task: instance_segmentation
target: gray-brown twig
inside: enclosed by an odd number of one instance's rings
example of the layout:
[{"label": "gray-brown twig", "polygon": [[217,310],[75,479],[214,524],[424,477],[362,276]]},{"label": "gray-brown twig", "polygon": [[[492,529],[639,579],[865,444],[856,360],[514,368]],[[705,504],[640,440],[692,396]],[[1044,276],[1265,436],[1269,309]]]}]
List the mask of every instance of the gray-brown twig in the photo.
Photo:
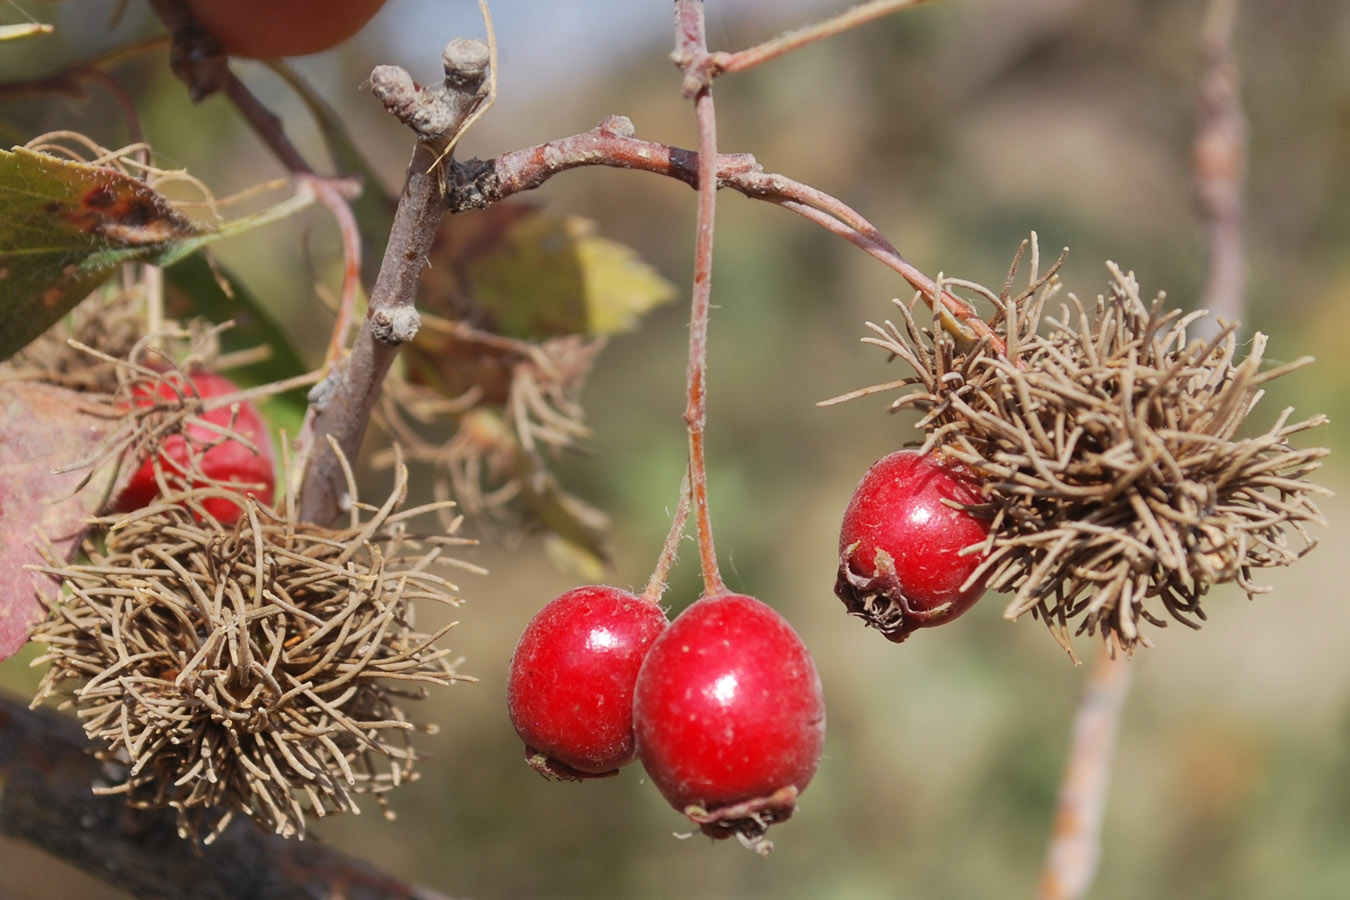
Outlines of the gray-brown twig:
[{"label": "gray-brown twig", "polygon": [[420,89],[405,70],[392,66],[378,66],[371,76],[371,89],[389,111],[412,129],[417,139],[380,271],[371,295],[368,311],[345,363],[337,367],[314,394],[302,445],[311,451],[300,490],[300,515],[305,521],[328,522],[346,509],[345,482],[338,457],[327,445],[326,436],[332,436],[347,457],[356,458],[384,378],[400,347],[415,335],[420,320],[414,304],[417,283],[444,211],[444,176],[440,158],[487,95],[488,49],[481,40],[456,40],[447,45],[443,59],[446,76],[442,87]]}]

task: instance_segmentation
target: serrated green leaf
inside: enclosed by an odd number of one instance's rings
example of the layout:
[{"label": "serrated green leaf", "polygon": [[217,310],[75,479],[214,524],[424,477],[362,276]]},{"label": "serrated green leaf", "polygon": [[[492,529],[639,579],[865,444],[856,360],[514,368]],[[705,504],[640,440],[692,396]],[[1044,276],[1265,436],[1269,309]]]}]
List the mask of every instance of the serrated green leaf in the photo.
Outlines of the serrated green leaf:
[{"label": "serrated green leaf", "polygon": [[145,261],[167,266],[213,240],[252,229],[309,205],[314,200],[308,188],[266,210],[214,227],[190,219],[154,188],[115,169],[68,160],[22,148],[0,152],[0,360],[6,359],[57,321],[127,261]]}]

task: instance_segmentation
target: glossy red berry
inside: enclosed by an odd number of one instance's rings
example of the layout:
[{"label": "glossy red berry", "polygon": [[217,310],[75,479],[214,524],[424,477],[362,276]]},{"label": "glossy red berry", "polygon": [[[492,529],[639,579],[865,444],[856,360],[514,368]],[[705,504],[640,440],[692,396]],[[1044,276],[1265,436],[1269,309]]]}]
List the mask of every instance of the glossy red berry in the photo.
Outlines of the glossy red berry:
[{"label": "glossy red berry", "polygon": [[796,797],[811,782],[821,755],[825,730],[825,712],[821,683],[807,648],[790,624],[772,608],[749,596],[729,593],[703,597],[679,615],[653,645],[639,675],[633,709],[638,751],[648,775],[669,803],[697,823],[705,833],[721,839],[735,834],[747,843],[758,844],[769,824],[786,819],[795,811]]},{"label": "glossy red berry", "polygon": [[569,780],[613,774],[634,759],[633,696],[639,669],[652,643],[668,624],[667,616],[657,605],[613,586],[586,586],[567,591],[544,606],[528,623],[516,647],[509,668],[507,704],[511,721],[526,746],[527,762],[546,776]]},{"label": "glossy red berry", "polygon": [[840,562],[835,591],[853,615],[858,615],[896,642],[904,641],[914,630],[947,622],[968,610],[984,592],[984,578],[967,583],[985,557],[983,553],[960,555],[960,551],[987,538],[991,521],[948,504],[978,505],[983,502],[977,478],[966,469],[909,449],[884,456],[865,473],[845,511],[839,544]]},{"label": "glossy red berry", "polygon": [[[239,484],[239,491],[251,493],[264,505],[271,505],[275,484],[274,455],[269,429],[255,406],[246,402],[219,407],[189,421],[183,431],[167,435],[158,447],[159,464],[166,473],[182,473],[188,469],[191,456],[197,454],[194,464],[203,475],[215,482]],[[234,394],[239,389],[223,376],[208,372],[195,372],[186,378],[174,372],[153,386],[138,390],[135,396],[136,405],[151,406],[157,399],[173,400],[194,394],[206,399]],[[127,512],[145,507],[156,500],[160,492],[155,476],[155,459],[151,455],[131,477],[115,504],[118,511]],[[233,525],[243,513],[242,504],[226,497],[208,497],[201,502],[204,509],[223,525]],[[258,452],[235,439],[221,440],[220,428],[227,428],[252,442]]]}]

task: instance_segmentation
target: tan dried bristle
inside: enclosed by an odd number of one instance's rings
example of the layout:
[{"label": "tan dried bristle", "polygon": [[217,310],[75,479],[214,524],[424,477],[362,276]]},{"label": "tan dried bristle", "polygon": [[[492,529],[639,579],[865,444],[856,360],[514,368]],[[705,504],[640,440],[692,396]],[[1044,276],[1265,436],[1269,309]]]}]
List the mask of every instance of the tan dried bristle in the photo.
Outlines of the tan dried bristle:
[{"label": "tan dried bristle", "polygon": [[1013,594],[1005,614],[1011,619],[1031,611],[1072,655],[1070,621],[1078,621],[1075,633],[1100,633],[1112,649],[1148,645],[1140,624],[1166,625],[1166,615],[1194,628],[1205,618],[1200,599],[1213,584],[1234,581],[1250,595],[1263,591],[1249,579],[1252,568],[1289,564],[1316,544],[1304,526],[1324,521],[1312,497],[1327,491],[1305,480],[1328,450],[1293,448],[1288,438],[1327,421],[1321,415],[1295,422],[1288,408],[1262,433],[1245,435],[1243,427],[1269,381],[1311,362],[1307,358],[1262,371],[1266,336],[1255,334],[1240,361],[1234,325],[1208,329],[1218,335],[1206,341],[1188,335],[1209,326],[1203,311],[1188,314],[1166,309],[1161,296],[1145,304],[1133,276],[1109,265],[1114,280],[1090,311],[1072,294],[1041,335],[1042,313],[1055,288],[1053,269],[1016,297],[980,291],[998,306],[993,328],[1007,346],[1006,353],[949,334],[940,321],[922,328],[900,301],[902,324],[871,324],[871,342],[911,365],[916,376],[856,392],[851,397],[899,388],[892,410],[912,408],[922,411],[923,451],[937,450],[982,472],[992,528],[985,561],[973,579],[987,573],[989,589]]},{"label": "tan dried bristle", "polygon": [[[452,625],[426,635],[414,627],[412,606],[419,600],[458,605],[455,585],[429,570],[459,538],[412,538],[404,522],[423,510],[400,511],[407,475],[399,466],[400,479],[388,502],[337,530],[297,523],[248,499],[246,515],[231,529],[167,501],[120,518],[103,520],[83,548],[88,561],[47,568],[63,585],[63,594],[33,638],[49,646],[39,663],[50,663],[34,703],[59,694],[75,710],[103,759],[125,766],[125,781],[101,791],[125,794],[132,805],[176,808],[183,836],[213,839],[237,812],[280,834],[304,836],[307,817],[356,809],[355,795],[380,794],[415,777],[414,730],[398,703],[423,696],[424,687],[465,680],[438,641]],[[174,499],[192,501],[192,489]]]}]

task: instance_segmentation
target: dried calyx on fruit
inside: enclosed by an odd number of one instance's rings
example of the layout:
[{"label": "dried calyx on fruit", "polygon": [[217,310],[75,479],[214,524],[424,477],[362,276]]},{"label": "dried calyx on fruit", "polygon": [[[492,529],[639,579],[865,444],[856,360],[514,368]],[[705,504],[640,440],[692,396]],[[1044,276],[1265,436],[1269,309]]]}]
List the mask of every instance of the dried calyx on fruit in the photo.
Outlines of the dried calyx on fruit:
[{"label": "dried calyx on fruit", "polygon": [[1213,584],[1234,581],[1250,595],[1262,591],[1250,578],[1251,569],[1292,563],[1315,545],[1306,525],[1323,521],[1313,497],[1324,490],[1306,480],[1327,450],[1291,447],[1290,437],[1327,421],[1320,415],[1296,421],[1286,409],[1262,432],[1243,429],[1267,382],[1312,361],[1306,358],[1261,371],[1266,336],[1254,334],[1246,359],[1238,359],[1235,326],[1209,327],[1204,311],[1187,314],[1165,308],[1162,296],[1145,303],[1134,277],[1108,264],[1114,280],[1092,306],[1069,294],[1057,317],[1043,316],[1046,303],[1056,292],[1055,267],[1039,276],[1034,251],[1029,288],[1014,297],[1007,287],[1000,296],[965,282],[995,306],[992,333],[981,338],[945,313],[923,328],[900,300],[901,323],[868,324],[874,335],[865,339],[908,364],[916,375],[852,393],[843,399],[899,388],[891,408],[921,411],[922,453],[939,449],[946,457],[979,472],[991,528],[978,574],[992,590],[1012,592],[1007,618],[1029,613],[1042,619],[1072,656],[1070,621],[1080,620],[1076,633],[1101,633],[1108,644],[1130,650],[1147,641],[1140,624],[1166,625],[1164,614],[1194,628],[1205,618],[1200,600]]},{"label": "dried calyx on fruit", "polygon": [[121,782],[99,791],[125,795],[131,806],[175,808],[182,836],[211,840],[240,812],[281,835],[304,835],[307,817],[356,810],[356,795],[381,794],[416,777],[413,725],[398,704],[424,695],[424,687],[466,680],[439,641],[454,623],[424,634],[414,626],[412,604],[422,600],[457,606],[456,586],[431,570],[433,563],[461,564],[446,556],[447,547],[466,542],[453,536],[417,537],[407,532],[406,521],[424,509],[401,511],[407,473],[400,467],[393,493],[381,508],[355,503],[346,527],[326,528],[297,522],[292,502],[276,512],[249,498],[238,526],[192,515],[194,487],[186,487],[187,507],[166,499],[124,516],[99,520],[82,548],[88,562],[52,562],[45,570],[63,586],[32,640],[49,646],[39,662],[50,662],[33,704],[60,695],[99,746],[98,755],[124,774]]}]

